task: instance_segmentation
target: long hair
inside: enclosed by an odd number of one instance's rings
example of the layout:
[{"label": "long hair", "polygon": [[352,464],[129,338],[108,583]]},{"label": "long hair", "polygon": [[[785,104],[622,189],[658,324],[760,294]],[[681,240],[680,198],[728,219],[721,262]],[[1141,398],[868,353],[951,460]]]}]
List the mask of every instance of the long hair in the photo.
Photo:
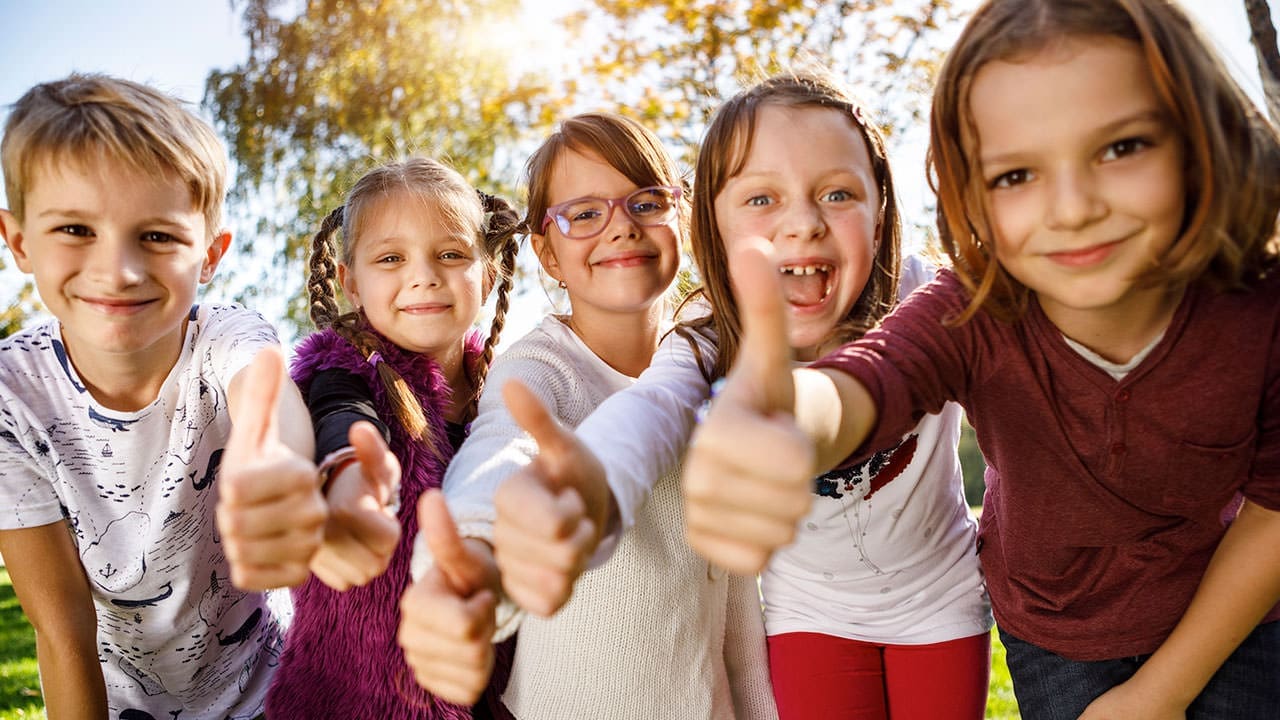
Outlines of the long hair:
[{"label": "long hair", "polygon": [[[472,189],[456,171],[432,159],[413,158],[400,162],[383,165],[361,176],[348,194],[344,203],[327,215],[312,242],[308,286],[311,317],[318,329],[331,328],[354,345],[367,358],[377,358],[385,343],[359,311],[343,312],[338,301],[337,264],[351,265],[360,237],[361,220],[377,201],[402,193],[431,203],[444,223],[463,228],[476,240],[485,269],[485,283],[497,289],[496,310],[485,345],[474,369],[468,368],[474,390],[466,405],[471,415],[506,318],[518,247],[515,238],[518,215],[504,200]],[[412,437],[420,438],[434,453],[441,454],[437,439],[430,436],[424,410],[407,382],[388,363],[379,361],[375,367],[399,422]]]},{"label": "long hair", "polygon": [[1186,211],[1179,236],[1140,282],[1182,284],[1203,278],[1216,288],[1242,287],[1276,261],[1276,213],[1280,208],[1280,148],[1274,128],[1245,96],[1186,14],[1171,0],[990,0],[974,14],[943,63],[933,100],[928,158],[930,182],[937,194],[940,239],[959,276],[974,297],[958,323],[982,309],[1005,320],[1017,317],[1025,308],[1030,292],[1000,266],[995,254],[995,238],[980,162],[980,149],[970,109],[970,92],[975,75],[988,62],[1023,57],[1067,38],[1120,38],[1139,47],[1153,79],[1155,92],[1186,150]]},{"label": "long hair", "polygon": [[840,111],[850,122],[850,131],[858,134],[866,144],[881,203],[877,220],[877,249],[873,267],[864,289],[842,322],[833,329],[829,341],[844,342],[852,340],[874,327],[896,302],[901,259],[901,228],[895,191],[882,133],[865,119],[860,106],[846,88],[830,74],[815,68],[772,76],[730,99],[717,111],[707,131],[700,150],[695,174],[694,203],[691,237],[693,253],[703,284],[689,298],[705,298],[712,310],[711,315],[685,323],[688,328],[710,327],[717,337],[719,352],[710,377],[725,376],[735,359],[743,329],[733,295],[726,247],[715,217],[715,200],[728,181],[741,171],[750,155],[757,115],[761,107],[824,108]]}]

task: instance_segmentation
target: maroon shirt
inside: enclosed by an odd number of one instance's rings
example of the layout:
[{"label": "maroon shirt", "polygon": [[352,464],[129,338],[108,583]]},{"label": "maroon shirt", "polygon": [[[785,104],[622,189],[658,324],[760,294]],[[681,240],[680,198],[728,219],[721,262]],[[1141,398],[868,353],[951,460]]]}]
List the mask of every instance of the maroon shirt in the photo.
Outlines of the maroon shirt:
[{"label": "maroon shirt", "polygon": [[1187,292],[1163,338],[1142,362],[1119,382],[1072,350],[1036,303],[1016,323],[999,322],[983,312],[959,327],[946,327],[940,319],[957,316],[970,298],[954,274],[943,270],[935,281],[914,293],[876,330],[813,364],[847,371],[866,386],[879,409],[879,421],[862,449],[887,446],[949,399],[965,406],[989,466],[978,544],[997,623],[1011,634],[1074,660],[1106,659],[1154,652],[1183,615],[1230,518],[1239,508],[1239,494],[1268,509],[1280,510],[1280,279],[1274,274],[1253,291],[1220,294],[1196,286]]}]

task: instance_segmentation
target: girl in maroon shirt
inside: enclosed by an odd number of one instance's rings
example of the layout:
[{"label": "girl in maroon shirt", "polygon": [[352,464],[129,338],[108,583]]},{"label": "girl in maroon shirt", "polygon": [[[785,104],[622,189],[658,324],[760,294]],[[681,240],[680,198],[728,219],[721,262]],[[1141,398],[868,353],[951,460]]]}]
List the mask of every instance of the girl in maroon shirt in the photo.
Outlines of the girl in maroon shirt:
[{"label": "girl in maroon shirt", "polygon": [[990,466],[979,548],[1024,718],[1272,718],[1280,716],[1280,623],[1267,622],[1280,594],[1280,280],[1274,271],[1280,188],[1280,146],[1274,130],[1247,100],[1181,10],[1164,0],[991,0],[976,12],[943,66],[934,100],[930,160],[939,196],[941,239],[956,268],[908,300],[880,328],[808,369],[790,370],[777,279],[761,247],[733,257],[738,285],[746,330],[741,359],[694,440],[684,476],[690,542],[708,557],[735,570],[754,571],[795,532],[794,497],[814,474],[849,459],[948,399],[967,406]]}]

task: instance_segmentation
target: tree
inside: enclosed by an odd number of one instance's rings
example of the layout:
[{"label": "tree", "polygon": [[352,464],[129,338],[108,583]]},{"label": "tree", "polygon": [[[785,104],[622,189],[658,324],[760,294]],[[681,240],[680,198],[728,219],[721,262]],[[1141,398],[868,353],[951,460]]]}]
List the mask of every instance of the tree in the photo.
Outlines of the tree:
[{"label": "tree", "polygon": [[600,99],[647,122],[675,147],[694,148],[719,103],[751,81],[788,65],[816,61],[848,78],[889,132],[922,119],[942,51],[937,32],[957,18],[951,0],[781,0],[593,0],[590,6],[570,16],[568,26],[580,35],[602,38],[586,64],[588,73],[599,81]]},{"label": "tree", "polygon": [[1251,33],[1251,41],[1254,47],[1269,113],[1274,120],[1280,120],[1280,50],[1277,46],[1277,35],[1272,19],[1272,13],[1268,0],[1244,0]]},{"label": "tree", "polygon": [[270,285],[289,294],[288,318],[300,329],[309,326],[302,288],[305,272],[301,265],[309,237],[359,175],[376,164],[417,151],[445,159],[481,189],[511,190],[498,151],[526,130],[536,130],[557,113],[543,83],[531,75],[511,76],[498,28],[512,27],[519,0],[312,0],[288,9],[278,0],[232,0],[243,5],[242,23],[250,42],[249,58],[236,68],[213,71],[207,78],[204,102],[229,145],[237,173],[229,198],[242,217],[257,217],[256,235],[267,247],[248,245],[257,257],[270,257],[263,275],[237,293],[250,298]]}]

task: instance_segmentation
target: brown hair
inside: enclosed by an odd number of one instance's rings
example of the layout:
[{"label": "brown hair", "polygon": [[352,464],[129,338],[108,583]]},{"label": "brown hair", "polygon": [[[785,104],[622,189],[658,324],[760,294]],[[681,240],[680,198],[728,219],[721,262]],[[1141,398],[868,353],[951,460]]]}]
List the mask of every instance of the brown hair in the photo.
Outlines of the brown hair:
[{"label": "brown hair", "polygon": [[1182,10],[1170,0],[990,0],[975,13],[947,57],[938,78],[932,107],[929,176],[938,198],[940,240],[973,299],[958,321],[966,320],[983,307],[997,317],[1012,319],[1024,310],[1030,291],[1001,268],[995,257],[994,240],[969,96],[973,79],[984,64],[1028,54],[1069,37],[1121,38],[1137,44],[1146,60],[1161,104],[1186,147],[1186,214],[1179,237],[1140,282],[1182,284],[1202,277],[1218,288],[1241,287],[1276,260],[1276,215],[1280,205],[1280,147],[1274,129],[1240,90],[1219,59]]},{"label": "brown hair", "polygon": [[[550,184],[555,163],[565,151],[592,152],[639,187],[658,185],[682,187],[687,186],[677,166],[656,135],[633,119],[610,113],[583,113],[562,121],[555,132],[548,136],[531,156],[525,166],[526,206],[523,230],[531,234],[542,234],[543,220],[549,205]],[[680,203],[680,237],[687,236],[688,201],[686,192]]]},{"label": "brown hair", "polygon": [[[337,299],[337,264],[352,265],[362,219],[373,203],[401,192],[433,204],[445,223],[462,228],[476,239],[486,270],[486,280],[497,287],[496,311],[483,350],[472,375],[474,390],[467,404],[473,411],[509,308],[509,294],[513,283],[518,245],[514,237],[519,217],[511,206],[501,199],[472,189],[456,171],[434,160],[414,157],[405,161],[383,165],[365,174],[354,184],[343,205],[330,213],[313,239],[308,282],[311,318],[319,329],[331,327],[369,358],[382,349],[384,340],[370,327],[360,311],[341,313]],[[400,423],[412,437],[420,438],[436,453],[442,452],[430,434],[423,409],[405,380],[386,362],[377,362],[376,370]],[[340,228],[343,236],[340,245],[334,237]]]},{"label": "brown hair", "polygon": [[736,359],[742,328],[729,277],[727,251],[716,220],[714,202],[728,181],[742,171],[751,152],[757,113],[761,107],[773,105],[791,108],[827,108],[843,113],[866,144],[881,203],[877,223],[877,249],[873,269],[863,290],[843,321],[832,330],[830,339],[845,343],[874,327],[896,302],[901,259],[901,225],[884,139],[878,127],[865,121],[860,105],[837,79],[821,69],[811,68],[772,76],[733,97],[717,111],[702,142],[695,174],[694,207],[691,236],[693,254],[704,284],[689,297],[705,297],[712,309],[711,315],[684,324],[693,330],[710,326],[717,338],[718,357],[709,374],[712,378],[725,375]]},{"label": "brown hair", "polygon": [[147,176],[170,176],[187,186],[194,206],[204,214],[209,239],[219,232],[228,171],[226,152],[212,128],[185,108],[179,100],[145,85],[100,74],[73,74],[64,79],[35,85],[18,100],[7,120],[0,149],[7,198],[15,218],[23,221],[26,195],[40,165],[101,161],[117,163]]}]

